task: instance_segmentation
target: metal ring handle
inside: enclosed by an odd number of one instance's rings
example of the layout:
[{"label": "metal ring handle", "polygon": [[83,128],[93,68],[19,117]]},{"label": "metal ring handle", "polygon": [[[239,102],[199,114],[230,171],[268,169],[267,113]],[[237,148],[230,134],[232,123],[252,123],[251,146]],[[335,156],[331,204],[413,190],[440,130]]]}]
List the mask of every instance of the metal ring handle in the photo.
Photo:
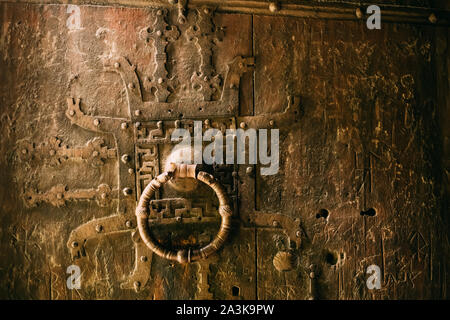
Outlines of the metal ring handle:
[{"label": "metal ring handle", "polygon": [[[232,212],[227,195],[219,182],[210,174],[203,171],[196,173],[196,165],[176,164],[172,163],[170,169],[153,179],[146,187],[143,191],[136,209],[137,224],[141,238],[150,249],[159,256],[172,261],[176,261],[180,263],[189,263],[206,258],[217,251],[222,247],[228,236],[231,228],[231,218]],[[221,217],[221,225],[218,233],[212,242],[200,249],[190,250],[192,249],[183,249],[176,251],[166,249],[161,246],[152,238],[148,224],[148,220],[149,212],[148,207],[150,200],[153,196],[155,191],[172,178],[195,178],[211,187],[215,192],[219,200],[219,213]]]}]

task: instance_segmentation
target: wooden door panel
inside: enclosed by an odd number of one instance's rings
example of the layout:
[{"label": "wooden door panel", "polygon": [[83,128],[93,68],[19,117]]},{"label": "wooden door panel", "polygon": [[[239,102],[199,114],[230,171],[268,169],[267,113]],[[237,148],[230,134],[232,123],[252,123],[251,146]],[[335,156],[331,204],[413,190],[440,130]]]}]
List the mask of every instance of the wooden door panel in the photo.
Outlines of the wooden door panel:
[{"label": "wooden door panel", "polygon": [[[433,272],[428,260],[434,249],[428,228],[440,229],[421,212],[439,212],[439,205],[435,206],[437,197],[430,188],[429,155],[433,154],[433,132],[428,129],[437,125],[437,118],[433,117],[434,96],[432,91],[435,81],[428,69],[434,67],[433,52],[434,42],[432,28],[386,24],[381,31],[373,32],[360,23],[348,22],[305,20],[283,17],[256,16],[254,20],[255,52],[257,59],[255,74],[255,114],[268,114],[279,110],[290,95],[301,95],[302,119],[289,127],[285,136],[281,135],[280,150],[282,167],[277,175],[266,177],[257,175],[257,209],[282,213],[301,220],[304,236],[296,267],[286,273],[299,274],[304,278],[301,285],[293,285],[295,289],[303,288],[303,292],[287,291],[277,296],[270,290],[260,290],[260,298],[271,297],[301,299],[307,297],[308,274],[314,269],[316,287],[315,298],[351,299],[358,298],[402,298],[424,296],[431,293]],[[258,260],[258,288],[269,287],[281,281],[264,254]],[[381,266],[384,286],[383,290],[371,292],[365,289],[365,269],[372,264]],[[273,242],[261,240],[257,242],[259,252],[269,252],[269,256],[275,257],[277,251]]]},{"label": "wooden door panel", "polygon": [[[367,30],[364,21],[351,18],[355,11],[346,4],[346,21],[337,21],[330,10],[335,4],[317,4],[317,20],[299,16],[299,10],[251,9],[252,2],[233,9],[221,3],[217,9],[189,5],[184,12],[166,4],[151,9],[135,3],[123,8],[111,0],[107,6],[0,3],[0,135],[0,238],[0,297],[8,299],[417,299],[446,298],[448,258],[446,183],[441,176],[445,166],[445,108],[448,98],[445,87],[448,46],[445,26],[393,22],[393,13],[380,30]],[[273,175],[261,175],[262,164],[231,165],[214,168],[213,173],[226,190],[233,207],[232,232],[224,247],[211,258],[183,265],[160,258],[144,244],[136,228],[135,205],[147,183],[164,171],[175,143],[169,137],[176,128],[194,129],[195,121],[201,121],[203,132],[209,128],[279,129],[279,171]],[[217,197],[207,186],[181,191],[164,184],[151,203],[150,218],[157,241],[167,248],[201,247],[212,241],[220,226]],[[368,290],[366,269],[372,264],[381,267],[381,290]],[[79,266],[82,276],[81,289],[67,288],[69,265]],[[401,5],[430,6],[420,0],[406,1]]]}]

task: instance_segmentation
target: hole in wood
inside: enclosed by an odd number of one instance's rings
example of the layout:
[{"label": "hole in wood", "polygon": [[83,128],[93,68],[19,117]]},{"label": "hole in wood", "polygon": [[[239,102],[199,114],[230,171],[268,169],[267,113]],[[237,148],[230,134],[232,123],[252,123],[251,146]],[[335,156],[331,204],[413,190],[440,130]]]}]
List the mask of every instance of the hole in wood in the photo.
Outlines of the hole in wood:
[{"label": "hole in wood", "polygon": [[327,252],[325,256],[325,258],[326,262],[330,265],[336,265],[336,264],[338,261],[338,257],[336,253],[331,252]]},{"label": "hole in wood", "polygon": [[376,210],[372,208],[369,209],[365,211],[362,211],[360,212],[361,216],[365,216],[363,215],[370,216],[375,216],[376,214]]},{"label": "hole in wood", "polygon": [[232,296],[237,296],[235,297],[239,296],[240,290],[240,288],[236,286],[233,286],[232,289]]},{"label": "hole in wood", "polygon": [[316,217],[317,219],[322,218],[327,219],[329,215],[329,213],[327,209],[320,209],[318,213],[317,212]]}]

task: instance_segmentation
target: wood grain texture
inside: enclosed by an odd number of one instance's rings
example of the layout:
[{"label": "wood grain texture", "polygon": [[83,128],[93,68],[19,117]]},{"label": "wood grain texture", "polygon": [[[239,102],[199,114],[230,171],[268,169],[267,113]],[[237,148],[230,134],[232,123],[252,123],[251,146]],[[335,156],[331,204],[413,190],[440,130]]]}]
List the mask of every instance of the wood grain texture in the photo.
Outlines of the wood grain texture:
[{"label": "wood grain texture", "polygon": [[[448,213],[450,133],[446,124],[450,114],[448,28],[390,23],[379,30],[367,30],[364,22],[327,20],[231,13],[215,13],[214,24],[225,28],[224,39],[212,46],[212,62],[217,74],[226,74],[228,62],[236,56],[255,57],[254,71],[241,75],[239,93],[239,116],[268,118],[287,109],[289,97],[300,96],[300,120],[280,124],[280,171],[274,176],[260,176],[258,166],[239,165],[219,174],[235,206],[230,237],[218,254],[201,262],[182,265],[137,253],[139,238],[133,235],[134,220],[107,236],[102,231],[82,244],[85,256],[73,261],[67,242],[73,230],[87,222],[118,214],[123,199],[128,199],[127,208],[133,208],[143,182],[131,175],[131,196],[126,198],[118,179],[129,174],[114,135],[90,131],[72,124],[67,115],[67,98],[81,98],[81,108],[88,116],[127,117],[127,90],[117,73],[104,72],[103,58],[118,53],[135,66],[144,101],[153,101],[155,95],[142,84],[155,70],[152,44],[140,39],[140,31],[154,22],[154,11],[143,8],[81,6],[81,30],[67,30],[68,6],[0,3],[0,182],[0,298],[9,299],[448,299],[449,267]],[[220,223],[214,192],[205,187],[190,195],[163,188],[151,214],[162,217],[194,217],[198,214],[212,219],[188,224],[169,224],[159,227],[154,235],[162,245],[176,249],[188,246],[201,246],[213,240]],[[199,60],[195,45],[184,36],[196,17],[193,8],[188,10],[186,26],[176,22],[178,12],[169,10],[168,21],[177,27],[181,36],[167,46],[167,71],[188,86]],[[172,144],[165,143],[128,148],[132,172],[145,166],[161,173]],[[290,218],[301,226],[299,247],[292,247],[294,242],[280,226],[254,226],[250,217],[257,212]],[[120,287],[140,262],[149,262],[148,281],[137,290]],[[157,120],[144,123],[135,136],[152,131],[158,139],[164,136],[176,122],[163,120],[160,128]],[[68,290],[66,268],[75,262],[82,269],[82,289]],[[382,271],[382,290],[368,290],[366,268],[375,263]],[[48,197],[36,205],[26,197],[48,192]],[[229,119],[211,118],[215,126],[229,126]],[[435,5],[421,0],[402,3],[406,5]],[[102,145],[86,144],[100,138]],[[78,154],[62,150],[89,150]],[[99,184],[107,184],[110,189],[100,189]],[[181,96],[181,85],[174,89]]]}]

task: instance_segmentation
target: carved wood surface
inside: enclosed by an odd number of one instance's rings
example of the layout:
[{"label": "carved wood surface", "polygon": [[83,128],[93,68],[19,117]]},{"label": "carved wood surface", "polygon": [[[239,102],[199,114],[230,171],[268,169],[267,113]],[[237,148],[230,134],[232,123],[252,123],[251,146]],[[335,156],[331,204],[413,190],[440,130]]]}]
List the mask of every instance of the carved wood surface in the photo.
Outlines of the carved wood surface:
[{"label": "carved wood surface", "polygon": [[[449,80],[448,27],[386,23],[381,30],[368,30],[363,21],[342,21],[219,12],[205,6],[180,10],[175,7],[136,8],[80,6],[81,25],[77,26],[67,6],[1,3],[0,8],[0,135],[0,298],[30,299],[448,299],[449,268],[448,209],[449,135],[445,121],[449,114]],[[201,120],[205,128],[235,128],[243,122],[248,128],[280,128],[280,171],[274,176],[260,176],[259,165],[233,165],[215,173],[234,205],[231,233],[222,249],[209,259],[182,265],[154,256],[139,237],[134,211],[144,187],[163,170],[171,148],[170,133],[177,128],[192,128],[193,120]],[[154,235],[161,245],[177,250],[186,247],[202,247],[212,241],[220,226],[219,204],[212,191],[202,184],[195,193],[183,193],[163,186],[149,203],[149,225],[158,225]],[[382,271],[382,290],[368,290],[366,268],[375,263]],[[82,289],[68,290],[66,268],[75,263],[82,271]],[[429,2],[417,0],[402,4],[428,6]]]}]

